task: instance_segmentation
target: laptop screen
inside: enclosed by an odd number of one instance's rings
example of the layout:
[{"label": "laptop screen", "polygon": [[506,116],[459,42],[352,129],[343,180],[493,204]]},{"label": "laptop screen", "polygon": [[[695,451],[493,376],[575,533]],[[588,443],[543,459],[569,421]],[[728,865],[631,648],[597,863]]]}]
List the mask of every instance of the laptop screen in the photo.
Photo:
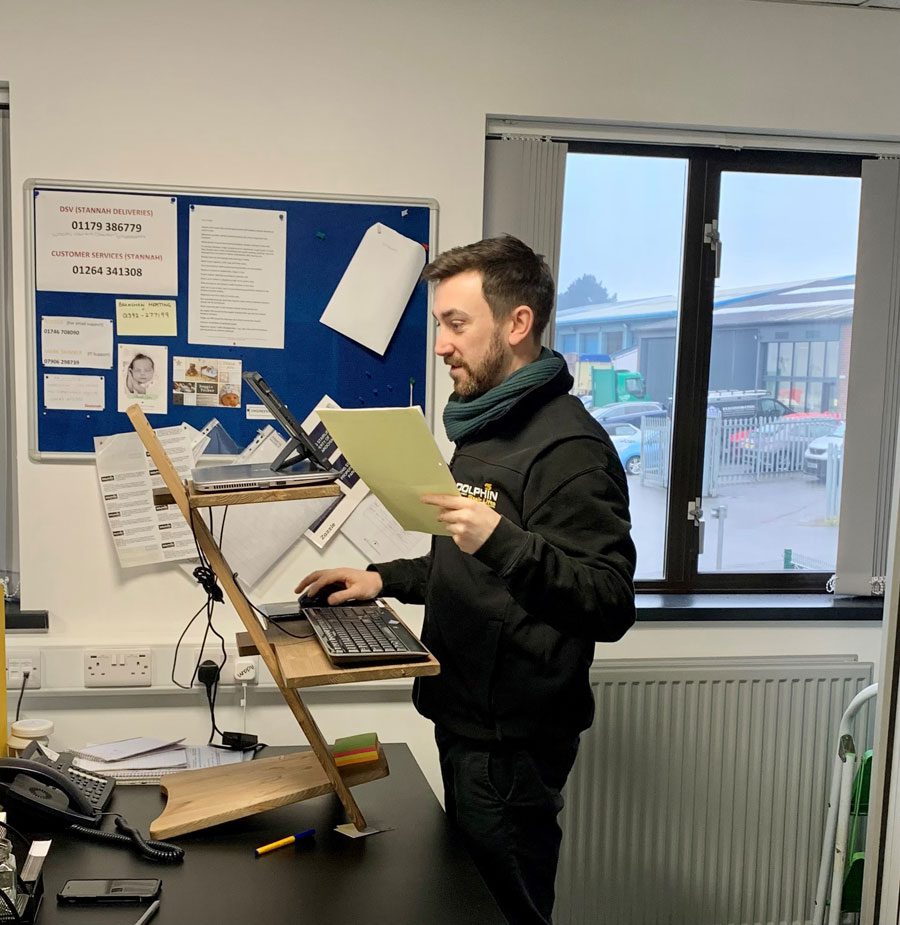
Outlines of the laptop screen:
[{"label": "laptop screen", "polygon": [[280,400],[260,374],[252,371],[244,371],[243,378],[254,391],[266,407],[287,432],[289,436],[297,441],[302,452],[310,461],[325,470],[331,469],[331,463],[307,435],[300,424],[290,411],[285,403]]}]

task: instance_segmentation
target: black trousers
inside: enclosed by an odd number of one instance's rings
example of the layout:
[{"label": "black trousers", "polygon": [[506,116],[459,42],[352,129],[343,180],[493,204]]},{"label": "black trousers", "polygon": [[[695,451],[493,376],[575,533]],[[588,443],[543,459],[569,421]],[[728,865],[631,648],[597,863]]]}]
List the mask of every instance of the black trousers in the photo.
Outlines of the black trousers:
[{"label": "black trousers", "polygon": [[445,808],[449,819],[461,829],[479,871],[511,925],[550,925],[555,895],[554,888],[562,833],[556,818],[564,805],[561,791],[577,755],[578,737],[561,741],[484,743],[457,736],[440,727],[435,728],[445,795]]}]

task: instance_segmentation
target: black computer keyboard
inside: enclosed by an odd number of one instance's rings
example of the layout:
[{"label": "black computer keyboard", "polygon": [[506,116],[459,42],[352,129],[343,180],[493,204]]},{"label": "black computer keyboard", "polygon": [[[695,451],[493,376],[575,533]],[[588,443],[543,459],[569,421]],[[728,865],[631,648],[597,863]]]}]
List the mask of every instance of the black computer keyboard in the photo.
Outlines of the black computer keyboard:
[{"label": "black computer keyboard", "polygon": [[429,653],[386,605],[373,603],[304,608],[302,609],[330,660],[337,665],[371,662],[409,661],[427,658]]}]

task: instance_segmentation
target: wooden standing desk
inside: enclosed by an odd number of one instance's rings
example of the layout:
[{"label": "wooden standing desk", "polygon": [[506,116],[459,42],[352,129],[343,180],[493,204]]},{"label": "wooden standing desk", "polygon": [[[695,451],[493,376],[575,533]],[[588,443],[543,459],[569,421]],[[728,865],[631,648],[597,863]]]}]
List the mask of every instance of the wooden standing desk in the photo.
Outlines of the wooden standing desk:
[{"label": "wooden standing desk", "polygon": [[174,775],[167,781],[170,802],[149,829],[154,839],[172,837],[297,801],[319,796],[328,788],[337,794],[355,828],[365,830],[366,821],[351,793],[350,786],[388,775],[388,764],[382,754],[376,765],[338,769],[322,734],[296,689],[307,686],[438,674],[439,666],[436,659],[398,664],[337,669],[332,666],[315,640],[289,640],[285,643],[274,642],[263,629],[249,601],[245,597],[200,511],[204,507],[334,496],[341,492],[335,484],[243,492],[203,493],[193,491],[191,483],[183,483],[139,405],[131,405],[126,411],[137,433],[158,470],[168,492],[191,527],[198,544],[237,613],[256,652],[261,656],[309,743],[317,761],[296,762],[288,766],[276,759],[207,770],[199,777],[196,772]]}]

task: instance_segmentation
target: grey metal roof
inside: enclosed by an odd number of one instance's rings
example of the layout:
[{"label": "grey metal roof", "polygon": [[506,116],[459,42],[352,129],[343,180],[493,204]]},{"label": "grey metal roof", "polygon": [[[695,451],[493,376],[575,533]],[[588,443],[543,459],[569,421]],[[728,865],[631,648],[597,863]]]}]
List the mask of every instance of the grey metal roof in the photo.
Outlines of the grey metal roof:
[{"label": "grey metal roof", "polygon": [[[731,326],[766,323],[832,321],[850,317],[853,311],[855,276],[849,275],[754,287],[724,290],[716,294],[713,311],[717,324]],[[594,323],[604,324],[627,323],[642,330],[670,327],[677,314],[677,302],[675,296],[661,296],[656,298],[576,307],[558,311],[556,318],[557,330]]]}]

